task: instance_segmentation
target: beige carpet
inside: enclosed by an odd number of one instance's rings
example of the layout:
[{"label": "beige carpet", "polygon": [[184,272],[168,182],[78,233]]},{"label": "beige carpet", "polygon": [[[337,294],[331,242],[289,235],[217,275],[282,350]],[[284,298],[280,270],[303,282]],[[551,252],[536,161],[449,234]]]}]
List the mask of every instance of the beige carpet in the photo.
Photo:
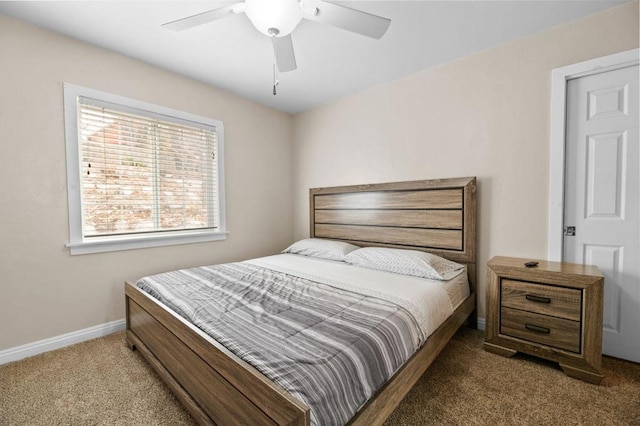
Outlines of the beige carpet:
[{"label": "beige carpet", "polygon": [[[543,425],[640,425],[640,365],[604,357],[605,378],[601,386],[594,386],[565,376],[555,364],[520,355],[507,359],[482,351],[483,334],[479,331],[463,329],[454,338],[386,423],[390,425],[515,425],[520,424]],[[137,352],[132,352],[125,346],[122,333],[113,335],[17,362],[0,366],[0,425],[193,425],[193,421]]]}]

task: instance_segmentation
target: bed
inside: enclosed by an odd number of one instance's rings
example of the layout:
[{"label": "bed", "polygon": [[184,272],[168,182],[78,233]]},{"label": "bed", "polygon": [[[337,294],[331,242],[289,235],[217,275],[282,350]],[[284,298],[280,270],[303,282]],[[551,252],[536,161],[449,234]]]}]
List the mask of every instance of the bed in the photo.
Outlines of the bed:
[{"label": "bed", "polygon": [[[475,234],[476,196],[475,178],[446,179],[310,189],[310,237],[351,243],[361,247],[403,248],[428,252],[462,264],[466,267],[470,291],[453,312],[429,337],[426,341],[358,411],[350,420],[349,424],[382,424],[463,323],[475,326],[476,238]],[[153,296],[134,285],[125,282],[126,317],[127,323],[126,340],[129,347],[140,352],[200,424],[266,424],[309,425],[311,420],[310,408],[265,375]]]}]

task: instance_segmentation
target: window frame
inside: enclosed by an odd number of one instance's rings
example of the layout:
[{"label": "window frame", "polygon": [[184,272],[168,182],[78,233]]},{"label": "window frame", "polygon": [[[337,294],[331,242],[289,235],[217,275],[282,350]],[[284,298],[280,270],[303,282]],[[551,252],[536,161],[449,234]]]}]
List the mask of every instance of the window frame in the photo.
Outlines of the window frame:
[{"label": "window frame", "polygon": [[[224,134],[223,123],[217,120],[160,106],[67,83],[63,84],[68,203],[70,240],[66,245],[69,249],[71,255],[95,253],[213,241],[224,240],[228,233],[226,229],[225,177],[224,168]],[[79,139],[79,128],[78,105],[80,97],[90,98],[100,102],[105,102],[121,106],[123,111],[134,109],[138,112],[147,112],[149,117],[163,116],[198,124],[215,127],[217,136],[217,155],[218,191],[218,209],[219,225],[217,229],[178,230],[151,232],[136,234],[85,237],[83,231],[83,221],[81,171],[81,147]]]}]

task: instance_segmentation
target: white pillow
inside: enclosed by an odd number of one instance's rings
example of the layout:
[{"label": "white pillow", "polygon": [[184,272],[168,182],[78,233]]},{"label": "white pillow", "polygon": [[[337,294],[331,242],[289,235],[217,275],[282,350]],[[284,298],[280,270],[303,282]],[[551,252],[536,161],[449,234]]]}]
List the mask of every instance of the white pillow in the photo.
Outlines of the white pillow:
[{"label": "white pillow", "polygon": [[430,253],[420,251],[399,249],[371,247],[366,247],[350,252],[345,259],[346,262],[361,267],[426,278],[440,280],[448,280],[456,276],[464,270],[464,266]]},{"label": "white pillow", "polygon": [[359,247],[345,242],[315,238],[308,238],[296,242],[283,251],[282,253],[289,253],[324,259],[340,261],[344,261],[347,254],[359,248]]}]

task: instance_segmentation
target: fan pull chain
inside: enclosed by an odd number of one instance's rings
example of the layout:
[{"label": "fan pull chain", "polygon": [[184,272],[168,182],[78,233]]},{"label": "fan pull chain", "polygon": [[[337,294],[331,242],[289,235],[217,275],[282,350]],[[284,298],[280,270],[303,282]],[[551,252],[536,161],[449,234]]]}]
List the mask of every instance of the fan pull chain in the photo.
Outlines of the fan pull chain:
[{"label": "fan pull chain", "polygon": [[279,84],[279,82],[277,79],[276,63],[273,66],[273,95],[275,96],[277,93],[276,88]]},{"label": "fan pull chain", "polygon": [[275,41],[275,37],[277,34],[277,30],[273,30],[275,31],[272,33],[272,43],[274,54],[273,75],[273,96],[277,95],[277,92],[276,87],[278,86],[279,82],[277,78],[277,67],[275,62],[277,59],[276,46]]}]

